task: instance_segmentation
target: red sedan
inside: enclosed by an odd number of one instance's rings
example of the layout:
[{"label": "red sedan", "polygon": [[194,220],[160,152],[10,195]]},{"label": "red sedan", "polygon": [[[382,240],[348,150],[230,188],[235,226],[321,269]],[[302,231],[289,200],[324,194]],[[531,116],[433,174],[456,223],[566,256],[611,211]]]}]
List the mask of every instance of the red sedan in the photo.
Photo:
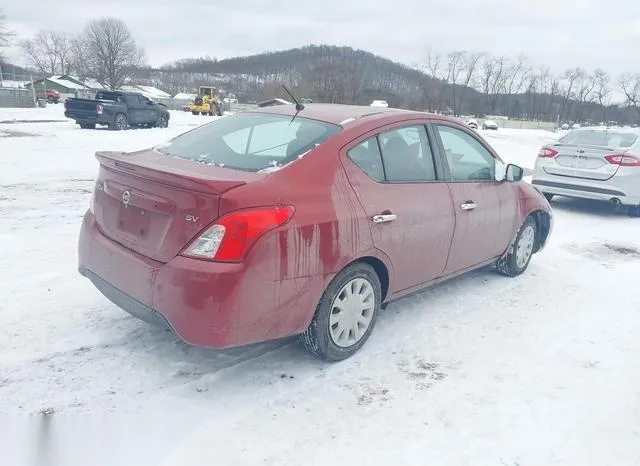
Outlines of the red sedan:
[{"label": "red sedan", "polygon": [[548,202],[535,188],[522,180],[522,168],[505,164],[479,134],[457,121],[429,114],[394,109],[309,103],[300,113],[291,105],[264,108],[228,116],[178,136],[165,145],[134,153],[97,152],[99,171],[91,206],[84,218],[79,241],[79,270],[112,302],[141,319],[167,327],[189,344],[221,349],[299,334],[309,351],[326,360],[341,360],[355,353],[371,335],[378,313],[388,302],[473,269],[494,264],[502,275],[517,276],[526,269],[533,254],[545,247],[553,222]]}]

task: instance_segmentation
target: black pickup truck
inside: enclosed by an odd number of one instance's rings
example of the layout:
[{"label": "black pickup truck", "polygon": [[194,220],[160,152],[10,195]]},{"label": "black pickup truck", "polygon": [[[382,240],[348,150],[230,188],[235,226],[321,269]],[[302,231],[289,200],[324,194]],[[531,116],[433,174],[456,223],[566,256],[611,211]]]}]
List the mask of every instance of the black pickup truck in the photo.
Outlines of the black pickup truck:
[{"label": "black pickup truck", "polygon": [[166,106],[153,101],[139,93],[118,91],[98,91],[94,99],[69,98],[65,102],[65,116],[74,120],[84,129],[92,129],[99,125],[104,125],[113,130],[123,130],[129,127],[167,127],[170,116]]}]

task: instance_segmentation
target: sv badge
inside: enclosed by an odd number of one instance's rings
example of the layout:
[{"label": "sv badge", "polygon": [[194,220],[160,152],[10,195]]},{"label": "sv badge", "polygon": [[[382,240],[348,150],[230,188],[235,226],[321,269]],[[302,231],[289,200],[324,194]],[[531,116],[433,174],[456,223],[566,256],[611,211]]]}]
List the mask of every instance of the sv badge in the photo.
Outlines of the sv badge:
[{"label": "sv badge", "polygon": [[189,222],[196,223],[199,219],[199,217],[191,215],[187,215],[185,218],[186,221]]}]

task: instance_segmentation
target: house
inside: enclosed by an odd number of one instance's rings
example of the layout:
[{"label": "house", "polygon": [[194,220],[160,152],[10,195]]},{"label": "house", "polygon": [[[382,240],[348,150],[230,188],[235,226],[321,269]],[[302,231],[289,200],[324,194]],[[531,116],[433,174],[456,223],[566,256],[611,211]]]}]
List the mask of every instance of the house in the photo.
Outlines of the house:
[{"label": "house", "polygon": [[90,78],[84,78],[84,79],[73,76],[68,74],[58,77],[58,79],[68,81],[83,86],[83,88],[93,91],[103,90],[107,88],[94,79]]},{"label": "house", "polygon": [[61,79],[57,76],[53,76],[48,78],[42,78],[26,84],[25,87],[29,89],[34,88],[37,90],[54,90],[63,95],[76,95],[78,91],[82,91],[86,88],[82,85],[68,80]]}]

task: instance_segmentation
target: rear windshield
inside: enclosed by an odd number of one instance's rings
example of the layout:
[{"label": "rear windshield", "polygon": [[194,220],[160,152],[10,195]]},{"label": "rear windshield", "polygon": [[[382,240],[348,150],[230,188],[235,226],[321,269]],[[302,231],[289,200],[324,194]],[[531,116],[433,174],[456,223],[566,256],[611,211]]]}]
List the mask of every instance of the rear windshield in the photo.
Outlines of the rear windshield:
[{"label": "rear windshield", "polygon": [[285,166],[341,130],[339,126],[319,121],[297,117],[292,121],[290,116],[256,113],[240,113],[222,118],[174,138],[168,144],[156,147],[158,152],[202,163],[213,164],[246,171],[258,171]]},{"label": "rear windshield", "polygon": [[121,94],[116,93],[112,92],[105,92],[101,91],[96,94],[95,99],[97,100],[112,101],[119,102],[123,102],[124,100]]},{"label": "rear windshield", "polygon": [[620,148],[632,146],[638,138],[638,135],[629,132],[601,131],[577,130],[569,133],[562,137],[559,142],[563,144],[582,145],[599,146],[609,148]]}]

